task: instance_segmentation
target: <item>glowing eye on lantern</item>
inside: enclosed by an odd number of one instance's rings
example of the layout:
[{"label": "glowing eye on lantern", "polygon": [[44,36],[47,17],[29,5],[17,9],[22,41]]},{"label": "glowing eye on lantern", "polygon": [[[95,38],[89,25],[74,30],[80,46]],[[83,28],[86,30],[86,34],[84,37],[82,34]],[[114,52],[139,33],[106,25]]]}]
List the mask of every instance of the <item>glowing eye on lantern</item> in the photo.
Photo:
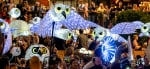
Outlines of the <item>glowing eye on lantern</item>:
[{"label": "glowing eye on lantern", "polygon": [[99,32],[98,35],[99,38],[103,38],[105,36],[105,32],[103,31],[104,32]]},{"label": "glowing eye on lantern", "polygon": [[35,18],[34,21],[37,22],[37,18]]},{"label": "glowing eye on lantern", "polygon": [[55,7],[55,12],[57,13],[61,13],[62,12],[62,8],[61,7],[57,7],[56,9]]},{"label": "glowing eye on lantern", "polygon": [[16,9],[14,13],[15,15],[16,13],[16,15],[20,13],[20,10],[18,9]]},{"label": "glowing eye on lantern", "polygon": [[70,32],[68,35],[68,39],[71,39],[72,35]]},{"label": "glowing eye on lantern", "polygon": [[39,52],[39,48],[38,47],[34,47],[33,49],[32,47],[32,52],[33,54],[37,54]]},{"label": "glowing eye on lantern", "polygon": [[70,13],[70,9],[68,8],[67,7],[65,11],[67,15],[68,14]]},{"label": "glowing eye on lantern", "polygon": [[92,34],[93,37],[97,36],[96,35],[95,31],[93,31]]},{"label": "glowing eye on lantern", "polygon": [[36,24],[40,22],[41,18],[39,17],[34,17],[32,20],[33,24]]},{"label": "glowing eye on lantern", "polygon": [[144,26],[141,28],[141,32],[148,32],[149,31],[149,27],[148,26]]},{"label": "glowing eye on lantern", "polygon": [[46,54],[47,53],[47,49],[44,47],[43,46],[40,50],[42,54]]},{"label": "glowing eye on lantern", "polygon": [[0,29],[4,29],[5,27],[5,25],[2,21],[0,24]]}]

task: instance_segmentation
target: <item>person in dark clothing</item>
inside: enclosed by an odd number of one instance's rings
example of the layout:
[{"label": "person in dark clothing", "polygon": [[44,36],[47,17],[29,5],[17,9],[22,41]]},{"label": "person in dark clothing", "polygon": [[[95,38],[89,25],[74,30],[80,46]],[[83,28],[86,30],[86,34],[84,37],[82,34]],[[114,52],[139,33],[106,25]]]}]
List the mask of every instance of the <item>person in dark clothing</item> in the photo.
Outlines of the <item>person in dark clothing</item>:
[{"label": "person in dark clothing", "polygon": [[114,61],[116,62],[112,63],[110,69],[122,69],[120,67],[120,63],[118,61]]},{"label": "person in dark clothing", "polygon": [[144,65],[144,69],[150,69],[150,65]]},{"label": "person in dark clothing", "polygon": [[121,2],[120,0],[119,4],[116,9],[118,12],[118,13],[122,11],[124,9],[123,4],[122,0]]},{"label": "person in dark clothing", "polygon": [[111,5],[110,10],[110,17],[109,15],[110,20],[114,19],[116,14],[116,9],[115,5]]},{"label": "person in dark clothing", "polygon": [[35,14],[33,15],[36,16],[40,17],[41,13],[42,15],[41,11],[41,7],[39,2],[38,1],[35,5],[33,10]]},{"label": "person in dark clothing", "polygon": [[128,69],[126,68],[130,69],[131,67],[131,65],[127,57],[125,57],[121,59],[120,64],[120,68],[123,69]]},{"label": "person in dark clothing", "polygon": [[144,63],[144,69],[150,69],[150,67],[149,60],[145,57],[144,56],[144,61],[145,65]]},{"label": "person in dark clothing", "polygon": [[96,22],[96,7],[94,2],[92,0],[90,7],[88,8],[89,10],[89,17],[90,21],[97,23]]},{"label": "person in dark clothing", "polygon": [[126,49],[122,51],[120,62],[120,68],[123,69],[131,69],[131,64],[129,60],[128,59],[128,50]]},{"label": "person in dark clothing", "polygon": [[56,37],[54,37],[54,41],[55,47],[59,50],[65,50],[65,40],[60,39]]},{"label": "person in dark clothing", "polygon": [[9,67],[10,63],[9,62],[9,58],[6,56],[0,56],[0,69],[11,69]]},{"label": "person in dark clothing", "polygon": [[127,5],[127,9],[132,9],[132,4],[130,3],[128,4]]},{"label": "person in dark clothing", "polygon": [[53,69],[57,68],[57,66],[61,61],[61,59],[57,57],[53,56],[54,57],[50,57],[49,62],[49,69]]},{"label": "person in dark clothing", "polygon": [[92,67],[88,69],[104,69],[105,68],[102,63],[101,59],[98,57],[94,57],[93,59],[93,63],[96,64]]},{"label": "person in dark clothing", "polygon": [[88,49],[91,50],[95,50],[95,49],[97,45],[98,44],[96,40],[97,40],[97,36],[94,41],[91,42]]},{"label": "person in dark clothing", "polygon": [[102,69],[104,68],[100,65],[96,65],[90,68],[91,69]]}]

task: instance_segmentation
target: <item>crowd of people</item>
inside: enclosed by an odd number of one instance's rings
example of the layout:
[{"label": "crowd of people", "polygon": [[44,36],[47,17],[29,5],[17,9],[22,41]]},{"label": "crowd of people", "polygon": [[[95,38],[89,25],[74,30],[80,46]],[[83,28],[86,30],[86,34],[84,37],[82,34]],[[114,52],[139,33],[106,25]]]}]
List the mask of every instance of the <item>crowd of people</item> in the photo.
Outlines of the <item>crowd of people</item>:
[{"label": "crowd of people", "polygon": [[21,15],[18,19],[24,20],[25,21],[29,23],[30,23],[30,22],[33,18],[34,17],[41,17],[42,18],[47,11],[48,9],[49,11],[49,8],[45,6],[44,7],[41,3],[40,5],[40,2],[36,2],[35,5],[31,6],[29,4],[27,0],[23,1],[22,3],[16,4],[15,5],[14,0],[9,0],[9,2],[5,1],[1,1],[0,3],[0,7],[1,11],[0,10],[1,15],[0,13],[0,18],[5,19],[9,24],[10,22],[10,17],[8,13],[11,9],[16,7],[20,9],[21,13]]},{"label": "crowd of people", "polygon": [[[12,45],[12,47],[9,52],[5,54],[7,56],[1,56],[0,59],[0,69],[123,69],[127,68],[124,66],[127,66],[132,67],[132,63],[127,60],[126,59],[128,56],[128,51],[124,50],[120,55],[120,59],[117,58],[114,63],[106,65],[104,65],[100,59],[100,57],[96,57],[94,54],[94,50],[99,43],[95,41],[91,35],[92,31],[92,28],[91,30],[88,34],[84,34],[83,30],[79,30],[79,34],[76,40],[67,40],[67,41],[54,37],[53,39],[53,43],[51,43],[51,37],[47,37],[45,38],[39,37],[36,33],[29,36],[20,36],[16,38],[13,38]],[[113,5],[109,6],[104,4],[105,3],[99,3],[101,4],[97,5],[93,2],[88,3],[81,0],[78,5],[76,11],[82,16],[86,19],[94,22],[102,26],[107,28],[111,28],[113,25],[113,19],[115,19],[117,14],[128,9],[131,9],[137,11],[142,9],[140,8],[139,8],[137,4],[132,5],[132,4],[127,5],[129,6],[124,6],[122,2],[119,2],[118,6]],[[37,1],[35,5],[31,6],[27,3],[29,2],[25,0],[21,3],[16,5],[13,2],[13,0],[8,0],[11,2],[4,1],[0,2],[0,18],[1,18],[5,20],[9,23],[11,23],[9,14],[8,13],[12,8],[16,7],[20,9],[21,11],[21,16],[17,19],[20,19],[30,23],[34,16],[35,17],[39,17],[43,18],[48,9],[48,7],[44,7],[38,2]],[[33,56],[30,60],[26,61],[24,58],[26,53],[26,51],[32,44],[42,44],[48,47],[48,48],[52,45],[56,46],[55,47],[52,52],[53,56],[49,57],[49,62],[47,63],[41,62],[39,58],[37,56]],[[133,68],[140,69],[150,69],[149,60],[145,57],[143,57],[145,59],[142,61],[140,56],[137,56],[137,61],[140,60],[137,64],[133,66]],[[18,47],[22,50],[20,55],[13,58],[12,59],[11,49],[14,47]],[[82,49],[80,48],[85,48],[85,49],[93,51],[93,54],[83,54],[79,53],[79,49]],[[133,44],[135,47],[135,49],[139,49],[141,48],[138,44],[136,36],[135,37],[134,41],[133,39]],[[143,8],[144,13],[147,10]],[[125,60],[121,60],[125,58]],[[45,65],[48,64],[47,66]]]},{"label": "crowd of people", "polygon": [[[35,56],[31,57],[29,60],[25,60],[26,51],[29,47],[30,46],[34,44],[43,44],[47,47],[49,48],[51,44],[50,45],[51,39],[48,37],[44,39],[40,38],[36,35],[37,34],[31,36],[25,37],[26,36],[21,36],[13,40],[13,45],[9,52],[4,55],[0,57],[0,68],[3,69],[9,69],[10,66],[10,69],[52,69],[50,68],[55,69],[123,69],[127,67],[125,66],[130,66],[128,67],[134,66],[133,68],[129,68],[131,69],[135,68],[136,69],[141,69],[139,68],[148,69],[150,68],[149,62],[146,56],[144,57],[137,55],[134,63],[131,66],[131,62],[129,62],[128,58],[129,56],[127,48],[123,49],[118,49],[118,52],[116,53],[120,53],[120,55],[118,55],[117,54],[116,59],[112,64],[104,65],[100,57],[97,57],[94,53],[94,52],[91,54],[83,54],[78,51],[82,48],[84,48],[83,47],[92,51],[95,49],[98,43],[91,38],[90,35],[86,35],[82,33],[84,32],[80,30],[80,34],[77,39],[77,43],[72,40],[65,41],[61,39],[57,38],[54,38],[54,40],[55,48],[54,48],[52,53],[53,55],[49,57],[49,62],[44,62],[40,61],[39,57]],[[15,47],[19,47],[21,50],[21,54],[18,56],[12,56],[12,48]],[[120,52],[121,50],[121,53]]]},{"label": "crowd of people", "polygon": [[83,0],[79,0],[79,3],[77,7],[78,13],[84,17],[84,18],[94,22],[102,26],[107,28],[111,28],[112,26],[115,22],[117,18],[117,14],[123,11],[130,10],[137,11],[148,12],[148,14],[150,10],[149,9],[149,5],[145,4],[147,5],[142,6],[143,4],[142,5],[135,3],[136,4],[127,3],[129,4],[124,4],[124,2],[122,1],[120,1],[116,4],[110,4],[108,5],[104,3],[100,3],[97,5],[98,4],[93,1],[89,2],[91,3],[85,2]]},{"label": "crowd of people", "polygon": [[[82,16],[86,19],[94,22],[102,26],[107,28],[111,28],[116,19],[116,15],[122,11],[124,11],[130,9],[136,11],[150,12],[149,11],[149,6],[139,6],[139,4],[130,4],[130,3],[126,5],[124,5],[122,1],[118,2],[118,4],[112,4],[108,5],[104,3],[100,3],[99,5],[96,5],[94,1],[89,2],[91,3],[85,2],[83,0],[79,0],[79,4],[78,2],[76,7],[75,5],[74,8],[71,8],[75,10]],[[1,13],[0,17],[4,19],[10,23],[9,17],[10,18],[7,12],[9,12],[11,8],[17,7],[18,8],[21,10],[21,15],[18,19],[24,20],[28,22],[29,24],[32,19],[32,18],[38,16],[36,17],[41,17],[41,19],[44,15],[49,9],[49,7],[47,6],[45,6],[39,2],[36,2],[35,5],[30,6],[27,0],[23,1],[22,3],[16,4],[13,3],[13,0],[9,0],[9,2],[5,1],[3,1],[0,3],[1,7],[0,8],[1,9],[0,13]],[[55,4],[55,0],[54,2],[51,3],[54,4]]]}]

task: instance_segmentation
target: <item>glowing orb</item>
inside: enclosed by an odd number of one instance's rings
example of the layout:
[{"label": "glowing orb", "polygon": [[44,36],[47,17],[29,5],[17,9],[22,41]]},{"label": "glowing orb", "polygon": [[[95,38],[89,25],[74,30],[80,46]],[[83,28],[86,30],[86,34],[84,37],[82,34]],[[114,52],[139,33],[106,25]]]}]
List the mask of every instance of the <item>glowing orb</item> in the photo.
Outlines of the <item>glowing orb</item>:
[{"label": "glowing orb", "polygon": [[114,62],[115,58],[115,56],[116,50],[120,43],[115,40],[110,36],[106,36],[108,37],[104,37],[103,41],[102,39],[102,45],[101,43],[98,49],[99,50],[101,50],[96,52],[99,53],[99,54],[101,58],[103,63],[105,64]]}]

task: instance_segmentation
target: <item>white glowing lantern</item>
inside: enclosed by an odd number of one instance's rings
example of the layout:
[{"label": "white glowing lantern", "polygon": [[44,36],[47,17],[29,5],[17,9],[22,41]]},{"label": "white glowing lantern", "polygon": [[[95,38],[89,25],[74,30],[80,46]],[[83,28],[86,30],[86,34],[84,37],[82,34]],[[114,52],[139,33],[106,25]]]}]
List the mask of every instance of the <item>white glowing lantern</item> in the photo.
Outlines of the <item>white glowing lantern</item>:
[{"label": "white glowing lantern", "polygon": [[87,54],[91,55],[92,53],[93,52],[84,48],[81,48],[79,51],[79,53],[83,54]]}]

